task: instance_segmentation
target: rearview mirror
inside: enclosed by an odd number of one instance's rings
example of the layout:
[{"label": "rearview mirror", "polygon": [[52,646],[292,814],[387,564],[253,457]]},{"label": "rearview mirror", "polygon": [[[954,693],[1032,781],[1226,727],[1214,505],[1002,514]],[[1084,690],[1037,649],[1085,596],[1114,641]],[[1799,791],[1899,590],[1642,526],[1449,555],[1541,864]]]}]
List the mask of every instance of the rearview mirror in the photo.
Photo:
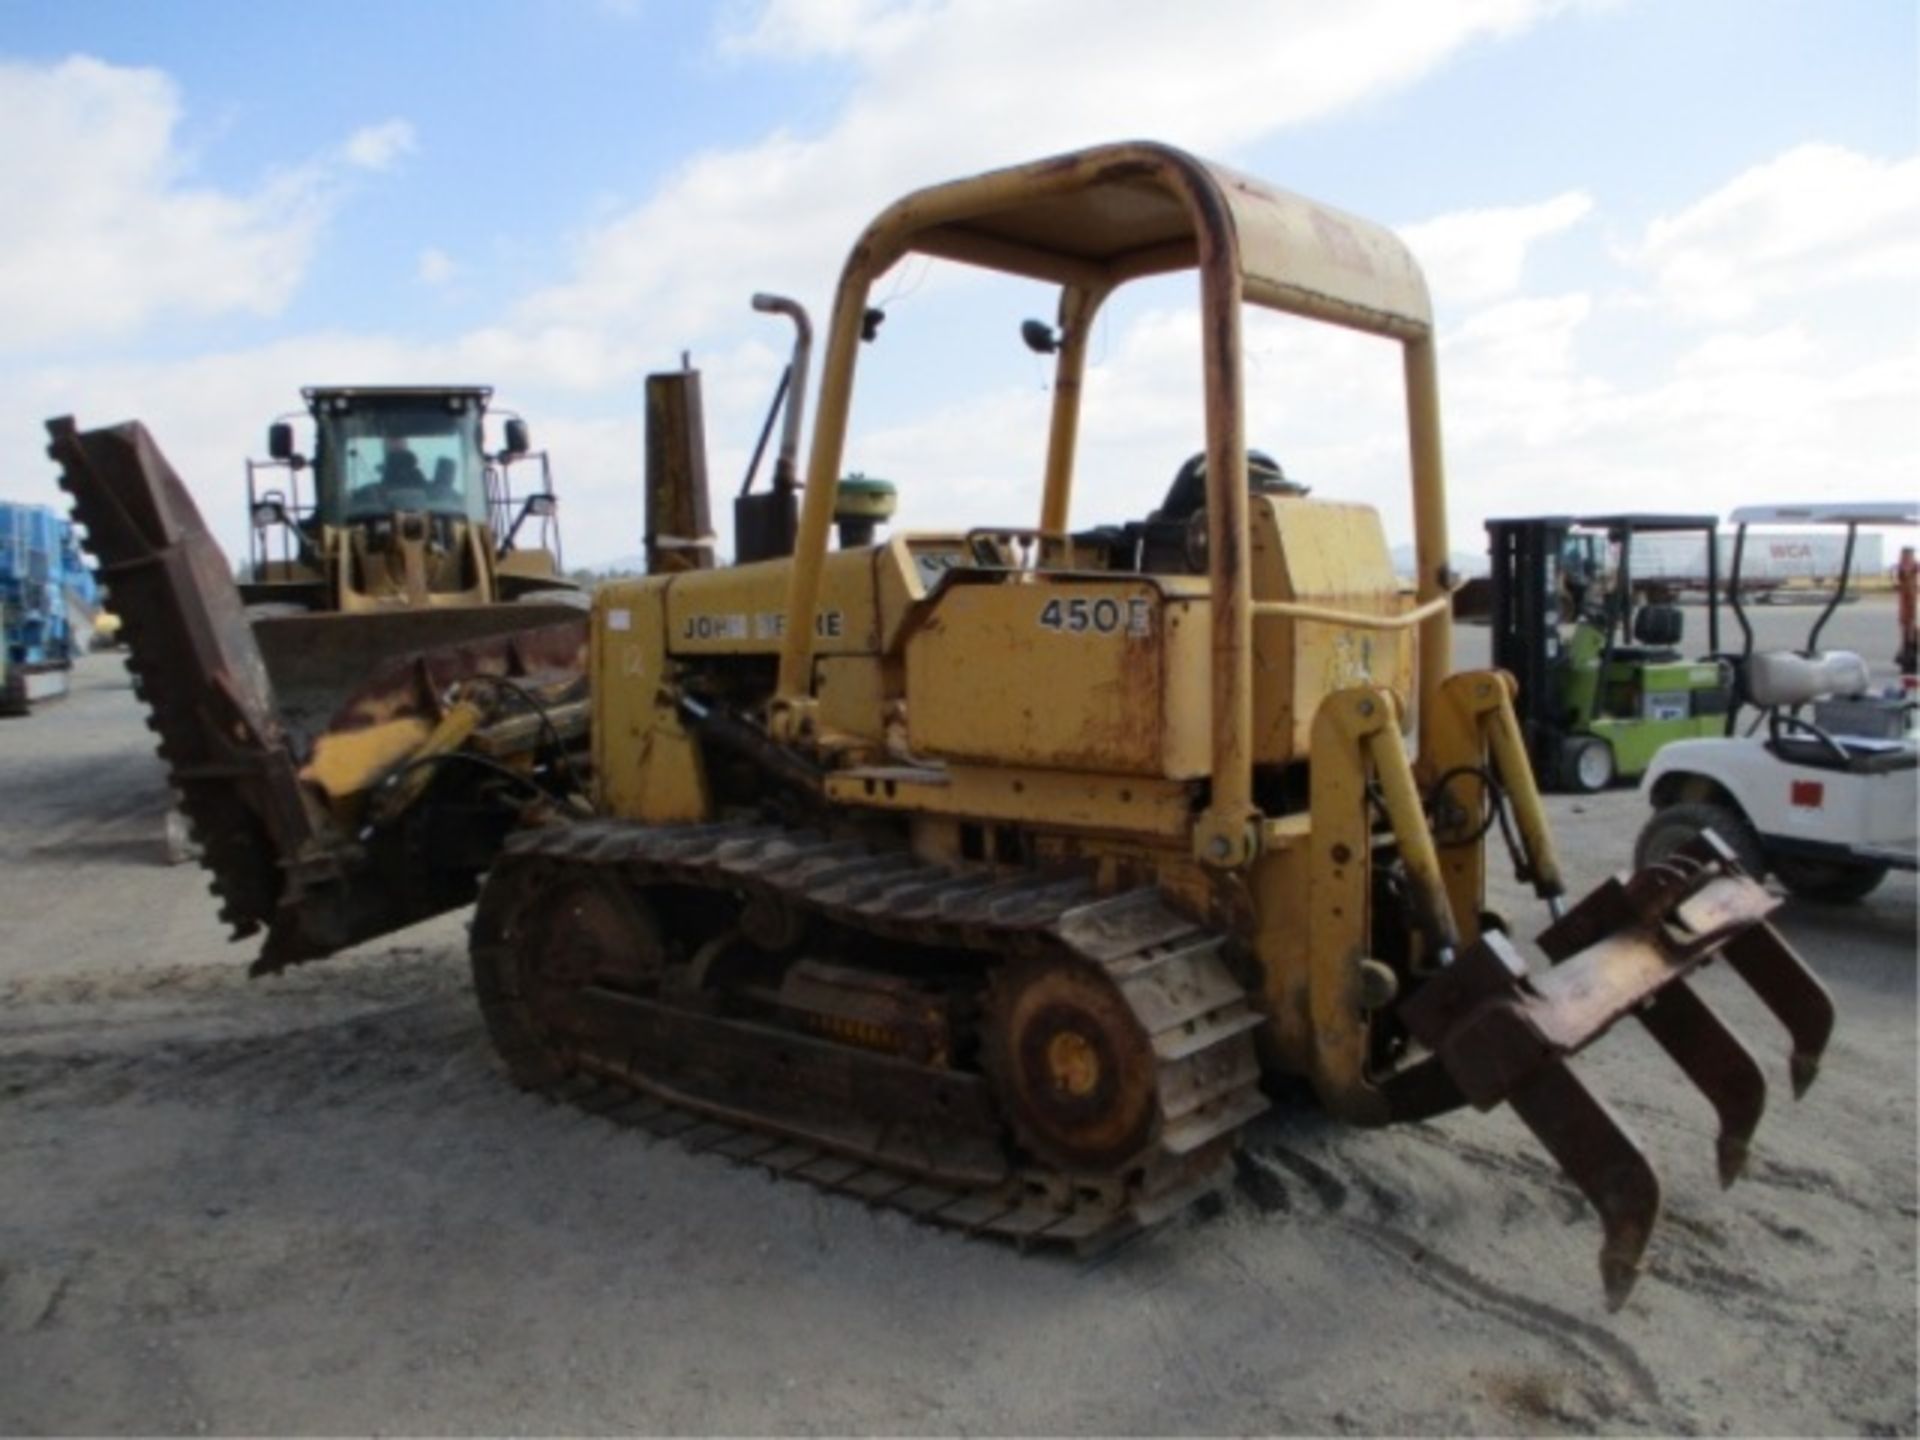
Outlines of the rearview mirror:
[{"label": "rearview mirror", "polygon": [[292,459],[294,454],[292,426],[285,422],[276,422],[270,425],[268,432],[268,450],[271,458],[278,461],[286,461]]},{"label": "rearview mirror", "polygon": [[505,425],[505,453],[512,455],[525,455],[530,449],[529,432],[525,421],[518,417],[507,418]]},{"label": "rearview mirror", "polygon": [[1060,337],[1055,328],[1037,319],[1027,319],[1022,323],[1021,333],[1024,344],[1036,354],[1055,354],[1060,349]]}]

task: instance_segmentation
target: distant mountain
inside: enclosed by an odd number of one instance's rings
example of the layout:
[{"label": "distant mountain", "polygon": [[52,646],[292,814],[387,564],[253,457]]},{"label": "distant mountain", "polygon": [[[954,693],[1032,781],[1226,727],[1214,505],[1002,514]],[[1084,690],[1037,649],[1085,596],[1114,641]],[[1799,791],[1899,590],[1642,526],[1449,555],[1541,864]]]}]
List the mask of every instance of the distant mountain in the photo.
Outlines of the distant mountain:
[{"label": "distant mountain", "polygon": [[[1458,578],[1471,578],[1489,574],[1489,565],[1485,553],[1450,551],[1449,564]],[[1412,543],[1392,547],[1390,554],[1395,572],[1404,577],[1411,577],[1416,567],[1416,552]]]},{"label": "distant mountain", "polygon": [[617,577],[645,574],[647,564],[644,552],[640,552],[615,558],[599,564],[589,567],[598,577]]}]

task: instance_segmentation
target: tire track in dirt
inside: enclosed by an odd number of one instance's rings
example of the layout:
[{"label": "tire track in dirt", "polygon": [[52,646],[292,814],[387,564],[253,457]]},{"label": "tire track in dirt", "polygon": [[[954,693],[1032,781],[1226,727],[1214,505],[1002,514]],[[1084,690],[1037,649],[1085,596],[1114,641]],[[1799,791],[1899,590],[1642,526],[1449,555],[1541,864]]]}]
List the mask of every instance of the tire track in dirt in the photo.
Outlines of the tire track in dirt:
[{"label": "tire track in dirt", "polygon": [[208,1021],[218,1018],[204,1005],[184,1005],[114,1023],[98,1017],[96,991],[82,983],[71,998],[74,1015],[43,1004],[0,1027],[0,1106],[98,1108],[127,1102],[235,1106],[278,1111],[304,1104],[338,1105],[372,1102],[383,1111],[405,1103],[426,1104],[416,1085],[456,1056],[472,1056],[474,1077],[483,1073],[486,1047],[465,997],[437,993],[371,1002],[348,995],[322,1015],[301,1004],[275,1008],[241,1033],[207,1034]]},{"label": "tire track in dirt", "polygon": [[[1398,1222],[1411,1203],[1355,1166],[1315,1158],[1294,1147],[1268,1141],[1242,1154],[1240,1189],[1261,1211],[1337,1226],[1387,1258],[1444,1301],[1555,1344],[1601,1388],[1588,1388],[1584,1397],[1602,1420],[1624,1418],[1611,1395],[1624,1387],[1647,1407],[1661,1404],[1658,1378],[1632,1345],[1603,1326],[1526,1295],[1437,1252],[1431,1240],[1418,1237]],[[1311,1206],[1296,1201],[1286,1177],[1291,1175],[1312,1199]],[[1364,1199],[1358,1208],[1351,1203],[1356,1190]]]}]

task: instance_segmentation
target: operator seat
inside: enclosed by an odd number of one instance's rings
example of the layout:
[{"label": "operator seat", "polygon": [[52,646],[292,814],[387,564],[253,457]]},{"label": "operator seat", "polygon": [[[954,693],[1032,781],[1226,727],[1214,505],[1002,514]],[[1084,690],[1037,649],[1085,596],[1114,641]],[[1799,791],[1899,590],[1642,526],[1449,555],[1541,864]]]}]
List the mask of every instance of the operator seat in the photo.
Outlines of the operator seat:
[{"label": "operator seat", "polygon": [[[1104,526],[1072,536],[1076,549],[1091,549],[1104,555],[1106,570],[1136,570],[1152,574],[1197,574],[1206,571],[1205,542],[1206,456],[1200,451],[1181,464],[1160,506],[1141,521],[1131,521],[1121,526]],[[1249,493],[1301,497],[1309,493],[1309,487],[1289,478],[1279,463],[1262,450],[1247,451]]]}]

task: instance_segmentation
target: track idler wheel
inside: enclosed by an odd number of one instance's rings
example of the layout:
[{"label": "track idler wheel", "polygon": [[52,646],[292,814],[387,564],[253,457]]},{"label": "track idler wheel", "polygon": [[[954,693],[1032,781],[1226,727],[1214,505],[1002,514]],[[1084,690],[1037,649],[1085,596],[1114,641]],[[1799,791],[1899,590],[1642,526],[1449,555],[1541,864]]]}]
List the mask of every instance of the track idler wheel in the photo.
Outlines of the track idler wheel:
[{"label": "track idler wheel", "polygon": [[540,860],[502,863],[488,878],[477,908],[471,950],[475,983],[490,1033],[515,1082],[530,1090],[551,1087],[575,1071],[581,1040],[567,1025],[571,1002],[584,987],[593,985],[642,994],[656,987],[665,959],[658,926],[646,902],[596,870]]},{"label": "track idler wheel", "polygon": [[1093,968],[1073,963],[1020,962],[996,978],[983,1033],[984,1062],[1018,1141],[1033,1157],[1070,1174],[1100,1178],[1120,1174],[1152,1144],[1158,1124],[1157,1065],[1151,1042],[1113,982]]}]

